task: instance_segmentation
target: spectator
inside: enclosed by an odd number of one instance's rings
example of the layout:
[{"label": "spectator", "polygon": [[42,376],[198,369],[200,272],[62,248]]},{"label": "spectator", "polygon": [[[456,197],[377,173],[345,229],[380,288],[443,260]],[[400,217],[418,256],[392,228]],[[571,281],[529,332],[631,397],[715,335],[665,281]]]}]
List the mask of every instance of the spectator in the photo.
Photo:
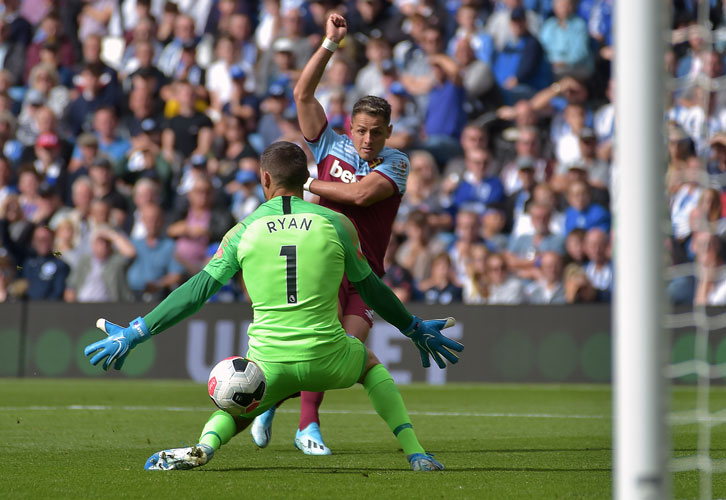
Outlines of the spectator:
[{"label": "spectator", "polygon": [[91,165],[89,172],[89,176],[92,182],[93,196],[108,203],[111,210],[110,219],[111,225],[115,228],[122,228],[129,211],[126,199],[115,187],[115,175],[109,161],[105,158],[101,157],[96,159]]},{"label": "spectator", "polygon": [[12,183],[13,173],[10,164],[7,158],[1,155],[0,156],[0,206],[9,194],[17,194],[17,187]]},{"label": "spectator", "polygon": [[214,153],[213,158],[210,162],[212,166],[215,176],[219,178],[222,184],[226,184],[235,179],[240,162],[245,158],[257,158],[257,153],[247,139],[247,133],[244,120],[238,116],[227,115],[222,118],[222,130],[217,140],[214,145]]},{"label": "spectator", "polygon": [[50,222],[50,227],[56,227],[60,220],[66,217],[73,223],[76,238],[76,245],[79,249],[81,253],[87,253],[90,249],[90,238],[91,224],[90,220],[91,204],[93,197],[93,185],[89,177],[83,176],[76,179],[71,188],[72,204],[72,208],[63,211],[59,211]]},{"label": "spectator", "polygon": [[258,126],[258,132],[262,140],[261,146],[263,150],[282,135],[281,125],[287,116],[297,119],[297,114],[294,109],[289,108],[289,97],[286,89],[284,85],[280,83],[273,83],[268,90],[266,98],[262,101],[260,109],[262,113]]},{"label": "spectator", "polygon": [[526,287],[527,301],[532,304],[563,304],[567,302],[566,298],[564,285],[562,280],[563,267],[561,255],[555,252],[549,251],[543,253],[541,257],[540,274],[540,278],[535,281]]},{"label": "spectator", "polygon": [[195,32],[195,23],[192,17],[185,15],[174,16],[173,23],[173,36],[163,49],[159,57],[157,67],[168,77],[174,77],[178,70],[182,58],[182,54],[185,44],[189,47],[192,44],[196,45],[197,39]]},{"label": "spectator", "polygon": [[240,66],[235,65],[230,70],[230,75],[232,79],[232,89],[230,99],[227,105],[222,108],[224,112],[242,119],[245,130],[245,133],[251,133],[256,130],[259,118],[259,112],[260,100],[253,94],[248,91],[247,78],[248,73]]},{"label": "spectator", "polygon": [[33,219],[38,208],[39,200],[39,192],[41,181],[41,176],[32,165],[25,165],[19,170],[18,181],[19,199],[23,214],[25,219],[29,220]]},{"label": "spectator", "polygon": [[15,280],[17,275],[16,270],[16,266],[12,259],[2,247],[0,247],[0,303],[7,302],[17,297],[22,295],[22,291]]},{"label": "spectator", "polygon": [[11,256],[15,262],[22,263],[26,256],[26,252],[30,244],[34,229],[34,225],[27,220],[23,213],[20,201],[19,196],[15,194],[9,194],[0,204],[0,247],[4,248]]},{"label": "spectator", "polygon": [[423,299],[426,304],[441,304],[446,305],[461,302],[462,298],[462,289],[457,285],[454,277],[455,273],[453,268],[451,259],[447,253],[442,252],[434,257],[431,267],[431,274],[429,278],[419,283],[419,288],[423,295]]},{"label": "spectator", "polygon": [[507,226],[511,232],[511,229],[525,212],[525,208],[532,197],[535,186],[535,174],[534,161],[528,157],[518,157],[516,163],[518,176],[517,177],[519,189],[509,195],[506,199]]},{"label": "spectator", "polygon": [[75,268],[71,271],[63,297],[66,302],[110,302],[129,301],[133,298],[125,278],[125,272],[130,260],[134,258],[136,254],[135,248],[123,234],[108,227],[97,227],[91,237],[91,253],[81,257]]},{"label": "spectator", "polygon": [[581,303],[594,302],[597,298],[597,291],[590,283],[583,268],[579,264],[572,263],[567,265],[564,272],[564,278],[565,296],[567,303],[571,304],[576,303]]},{"label": "spectator", "polygon": [[5,54],[2,62],[0,65],[0,69],[7,70],[12,77],[12,84],[17,85],[21,85],[23,72],[25,64],[25,53],[26,49],[24,44],[17,40],[11,38],[12,32],[12,28],[8,23],[4,17],[0,22],[0,51]]},{"label": "spectator", "polygon": [[90,122],[95,111],[104,106],[116,106],[116,100],[115,90],[110,84],[110,76],[104,76],[104,67],[97,63],[89,63],[84,65],[78,77],[79,95],[67,108],[66,121],[71,133],[77,135],[82,131],[91,129]]},{"label": "spectator", "polygon": [[545,21],[539,35],[542,44],[552,65],[553,70],[558,76],[571,75],[582,78],[589,77],[593,70],[593,59],[590,52],[588,31],[586,22],[575,14],[575,4],[573,0],[553,0],[553,6],[554,16]]},{"label": "spectator", "polygon": [[54,248],[54,254],[64,261],[72,269],[77,265],[82,255],[78,243],[74,225],[69,217],[64,217],[58,221],[55,233]]},{"label": "spectator", "polygon": [[175,247],[175,257],[184,267],[188,274],[194,274],[200,270],[207,261],[207,246],[221,240],[225,233],[234,222],[228,211],[213,208],[213,189],[211,183],[207,178],[199,176],[194,182],[191,189],[187,195],[188,207],[181,210],[167,230],[167,235],[176,240]]},{"label": "spectator", "polygon": [[497,84],[503,89],[503,99],[505,104],[513,104],[520,100],[532,98],[536,92],[546,87],[551,81],[551,77],[549,65],[539,41],[528,31],[525,10],[521,7],[515,7],[511,13],[511,29],[512,37],[497,54],[493,67]]},{"label": "spectator", "polygon": [[37,27],[31,43],[27,48],[25,62],[25,69],[23,77],[23,81],[27,81],[31,70],[41,60],[41,50],[43,46],[50,43],[56,45],[57,49],[56,58],[60,65],[68,67],[72,66],[75,60],[73,46],[69,38],[63,34],[60,19],[57,13],[51,11],[42,20]]},{"label": "spectator", "polygon": [[[493,38],[496,49],[501,51],[509,43],[515,40],[515,36],[512,30],[511,18],[514,10],[523,7],[523,0],[504,0],[501,4],[501,8],[492,13],[487,21],[486,30]],[[542,21],[539,15],[532,10],[525,11],[527,29],[530,33],[537,34]]]},{"label": "spectator", "polygon": [[489,251],[496,253],[500,253],[507,249],[509,239],[507,235],[503,232],[505,228],[507,220],[504,211],[498,208],[488,208],[481,217],[482,224],[481,235],[485,245]]},{"label": "spectator", "polygon": [[569,234],[569,232],[576,228],[581,228],[587,230],[597,227],[606,232],[610,231],[610,215],[608,211],[600,205],[591,202],[589,187],[585,182],[579,181],[569,186],[567,195],[568,207],[565,213],[565,234]]},{"label": "spectator", "polygon": [[487,256],[486,265],[488,282],[487,299],[487,303],[491,305],[515,305],[520,304],[526,301],[523,284],[520,280],[510,273],[503,255],[497,253],[493,253]]},{"label": "spectator", "polygon": [[30,300],[62,300],[66,281],[69,274],[69,268],[67,264],[53,254],[54,232],[46,226],[37,226],[33,233],[31,247],[22,263],[21,277],[27,281],[27,295]]},{"label": "spectator", "polygon": [[479,213],[475,211],[465,209],[458,212],[455,221],[455,239],[449,250],[451,261],[456,273],[456,278],[458,282],[462,282],[466,273],[466,269],[471,259],[471,251],[476,244],[482,243],[480,235],[480,224]]},{"label": "spectator", "polygon": [[670,217],[673,230],[673,237],[674,251],[682,257],[677,257],[677,263],[683,262],[682,252],[684,252],[687,241],[692,231],[690,224],[691,218],[691,212],[697,207],[702,191],[700,184],[702,169],[700,161],[697,157],[692,157],[687,163],[682,175],[682,182],[673,195],[670,200]]},{"label": "spectator", "polygon": [[208,68],[208,77],[206,83],[206,87],[209,92],[211,109],[215,111],[215,115],[218,119],[224,105],[228,104],[231,98],[233,83],[231,72],[232,67],[238,64],[240,57],[238,47],[235,46],[234,41],[229,35],[223,35],[217,39],[215,51],[216,59]]},{"label": "spectator", "polygon": [[231,212],[236,220],[243,220],[260,205],[265,202],[260,183],[256,173],[251,170],[240,168],[236,173],[234,180],[228,183],[225,187],[226,192],[231,195],[232,199]]},{"label": "spectator", "polygon": [[698,279],[695,290],[694,305],[726,305],[726,279],[723,273],[724,262],[722,244],[718,237],[700,231],[694,238],[695,251],[697,256],[696,261],[700,266],[700,271],[697,275]]},{"label": "spectator", "polygon": [[396,254],[396,261],[402,266],[410,272],[415,282],[420,282],[429,277],[432,263],[434,256],[442,251],[441,245],[432,241],[430,227],[428,226],[425,213],[418,211],[414,211],[409,215],[406,227],[406,239],[399,248]]},{"label": "spectator", "polygon": [[410,172],[407,182],[407,188],[400,205],[394,229],[395,233],[400,234],[404,232],[407,218],[410,213],[417,210],[427,214],[427,224],[435,231],[451,228],[452,223],[451,216],[442,209],[439,190],[439,182],[438,169],[434,158],[428,151],[416,150],[409,155],[410,167]]},{"label": "spectator", "polygon": [[539,276],[539,268],[541,264],[542,255],[546,252],[554,252],[559,255],[563,255],[565,250],[564,237],[552,234],[549,229],[551,208],[548,204],[540,203],[534,203],[529,206],[529,211],[535,231],[532,235],[526,234],[510,240],[508,251],[504,254],[509,268],[513,270],[521,278],[533,280]]},{"label": "spectator", "polygon": [[597,292],[597,300],[603,302],[609,302],[612,294],[613,280],[613,267],[609,257],[609,239],[608,234],[599,228],[595,227],[587,231],[585,238],[584,248],[588,261],[585,267],[585,272],[588,279]]},{"label": "spectator", "polygon": [[133,185],[133,203],[134,209],[131,215],[130,220],[131,228],[129,232],[131,240],[145,239],[148,233],[148,231],[141,216],[142,209],[149,205],[161,206],[161,192],[159,184],[156,180],[148,177],[142,177]]},{"label": "spectator", "polygon": [[454,57],[457,48],[462,40],[467,40],[474,54],[475,58],[487,65],[491,68],[494,63],[494,40],[481,26],[481,21],[478,16],[477,10],[475,5],[461,4],[456,13],[456,20],[457,28],[455,34],[449,41],[447,47],[447,53],[450,57]]},{"label": "spectator", "polygon": [[47,132],[39,135],[34,148],[35,158],[33,165],[40,177],[41,182],[44,182],[51,186],[55,186],[62,191],[65,187],[67,172],[65,163],[61,155],[61,144],[57,135],[51,132]]},{"label": "spectator", "polygon": [[409,96],[402,84],[398,82],[393,82],[385,93],[385,96],[391,107],[391,118],[390,123],[392,127],[392,133],[386,142],[386,146],[397,149],[406,150],[415,145],[418,140],[420,129],[421,121]]},{"label": "spectator", "polygon": [[[98,141],[98,150],[114,164],[116,164],[124,158],[131,147],[129,140],[118,135],[117,132],[117,126],[118,122],[115,110],[111,107],[104,106],[96,110],[93,115],[92,127]],[[80,152],[77,147],[73,154],[74,159],[80,156]]]},{"label": "spectator", "polygon": [[[452,215],[465,206],[473,207],[483,213],[486,208],[499,204],[504,201],[504,190],[501,182],[498,177],[492,175],[490,167],[490,155],[488,151],[483,149],[465,150],[465,160],[466,170],[461,181],[455,186],[450,196],[449,205]],[[451,189],[451,186],[445,186],[444,189]]]},{"label": "spectator", "polygon": [[79,24],[78,37],[82,43],[90,36],[102,37],[108,35],[108,24],[111,18],[114,8],[116,4],[116,0],[90,0],[82,9],[78,20]]},{"label": "spectator", "polygon": [[166,153],[168,159],[174,156],[174,152],[178,152],[184,158],[188,158],[194,155],[206,155],[209,151],[213,137],[211,120],[203,113],[195,109],[194,98],[194,89],[188,81],[181,80],[174,83],[174,95],[179,106],[178,113],[167,122],[162,135],[162,148]]},{"label": "spectator", "polygon": [[726,234],[726,220],[722,215],[723,207],[719,191],[714,188],[705,188],[701,194],[697,207],[691,212],[690,221],[691,228],[695,231],[706,231],[717,236],[722,237]]},{"label": "spectator", "polygon": [[394,233],[389,241],[386,253],[384,257],[384,264],[385,274],[382,279],[393,291],[400,300],[405,303],[412,300],[416,291],[414,287],[412,275],[404,267],[397,263],[395,257],[399,247],[398,238]]},{"label": "spectator", "polygon": [[51,109],[57,118],[63,117],[66,109],[70,102],[69,93],[68,89],[60,84],[59,77],[57,70],[50,64],[41,62],[33,68],[30,73],[28,89],[25,94],[19,119],[21,123],[27,123],[30,121],[27,115],[32,114],[27,107],[45,105]]},{"label": "spectator", "polygon": [[157,205],[149,203],[140,208],[141,222],[146,229],[146,236],[132,240],[136,256],[128,270],[127,277],[129,286],[134,293],[137,299],[141,298],[145,301],[162,299],[170,290],[181,283],[184,270],[174,257],[174,241],[163,235],[164,220],[162,209]]},{"label": "spectator", "polygon": [[529,164],[533,167],[534,180],[538,183],[548,180],[549,172],[549,166],[547,160],[543,157],[541,149],[541,140],[538,129],[533,126],[525,126],[517,128],[517,135],[515,143],[516,158],[503,167],[500,174],[506,194],[511,195],[522,188],[522,180],[520,176],[520,166],[523,164]]},{"label": "spectator", "polygon": [[[432,70],[433,79],[427,94],[429,104],[424,121],[424,129],[426,136],[426,146],[437,159],[438,163],[443,164],[447,157],[458,152],[458,139],[467,120],[464,104],[466,95],[462,80],[461,69],[457,63],[443,54],[431,54],[429,60]],[[428,30],[429,36],[436,31]]]},{"label": "spectator", "polygon": [[467,266],[466,274],[462,282],[463,294],[463,302],[470,305],[479,304],[486,304],[488,289],[487,283],[486,262],[489,252],[486,246],[480,244],[473,247],[471,253],[471,259]]},{"label": "spectator", "polygon": [[365,53],[367,64],[358,71],[355,80],[355,93],[358,98],[368,95],[372,95],[380,97],[384,97],[389,88],[384,81],[384,67],[388,67],[392,66],[391,58],[392,54],[390,45],[387,39],[383,37],[375,37],[367,40],[365,48]]}]

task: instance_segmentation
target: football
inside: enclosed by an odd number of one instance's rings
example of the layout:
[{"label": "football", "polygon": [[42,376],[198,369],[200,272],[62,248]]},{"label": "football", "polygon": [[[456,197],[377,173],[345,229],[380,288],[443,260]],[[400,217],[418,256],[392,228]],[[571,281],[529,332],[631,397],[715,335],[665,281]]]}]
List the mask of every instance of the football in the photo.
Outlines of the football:
[{"label": "football", "polygon": [[244,415],[253,411],[258,407],[264,396],[266,388],[266,381],[262,370],[252,361],[246,358],[238,356],[233,356],[220,361],[211,371],[208,382],[208,393],[216,406],[234,416]]}]

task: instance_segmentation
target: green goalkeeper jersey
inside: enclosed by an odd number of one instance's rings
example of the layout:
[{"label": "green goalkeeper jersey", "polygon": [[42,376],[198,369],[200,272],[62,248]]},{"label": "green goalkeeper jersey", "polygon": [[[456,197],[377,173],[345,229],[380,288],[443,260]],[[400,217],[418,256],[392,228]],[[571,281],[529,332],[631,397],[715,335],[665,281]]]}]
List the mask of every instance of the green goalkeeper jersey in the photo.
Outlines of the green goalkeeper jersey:
[{"label": "green goalkeeper jersey", "polygon": [[220,283],[225,284],[241,268],[245,286],[252,301],[254,318],[249,330],[249,356],[264,361],[279,362],[317,359],[326,356],[340,347],[345,339],[345,333],[338,318],[338,292],[344,271],[351,282],[363,281],[372,271],[361,251],[356,229],[346,216],[296,197],[278,196],[266,202],[226,234],[215,255],[204,270]]}]

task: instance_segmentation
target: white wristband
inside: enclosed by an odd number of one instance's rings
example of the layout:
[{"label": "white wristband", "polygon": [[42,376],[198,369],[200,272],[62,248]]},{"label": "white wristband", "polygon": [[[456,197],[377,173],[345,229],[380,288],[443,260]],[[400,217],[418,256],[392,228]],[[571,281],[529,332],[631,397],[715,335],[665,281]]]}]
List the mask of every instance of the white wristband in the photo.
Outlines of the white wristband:
[{"label": "white wristband", "polygon": [[305,191],[310,191],[310,186],[314,179],[313,177],[309,177],[305,183],[303,187]]},{"label": "white wristband", "polygon": [[331,52],[335,52],[337,49],[339,45],[338,43],[334,42],[326,37],[323,41],[322,43],[322,47]]}]

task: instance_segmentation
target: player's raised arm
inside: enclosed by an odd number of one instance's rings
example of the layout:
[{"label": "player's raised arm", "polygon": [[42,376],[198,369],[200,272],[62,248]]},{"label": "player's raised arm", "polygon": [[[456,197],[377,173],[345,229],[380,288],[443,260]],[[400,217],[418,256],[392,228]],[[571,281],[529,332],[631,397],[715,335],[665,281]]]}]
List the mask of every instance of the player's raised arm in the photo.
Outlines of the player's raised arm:
[{"label": "player's raised arm", "polygon": [[326,23],[326,37],[321,45],[306,64],[294,89],[293,93],[298,113],[298,118],[301,130],[304,136],[309,139],[314,139],[319,135],[326,123],[327,119],[323,108],[314,96],[315,91],[322,77],[325,67],[339,44],[347,34],[347,24],[345,18],[333,12],[329,17]]}]

